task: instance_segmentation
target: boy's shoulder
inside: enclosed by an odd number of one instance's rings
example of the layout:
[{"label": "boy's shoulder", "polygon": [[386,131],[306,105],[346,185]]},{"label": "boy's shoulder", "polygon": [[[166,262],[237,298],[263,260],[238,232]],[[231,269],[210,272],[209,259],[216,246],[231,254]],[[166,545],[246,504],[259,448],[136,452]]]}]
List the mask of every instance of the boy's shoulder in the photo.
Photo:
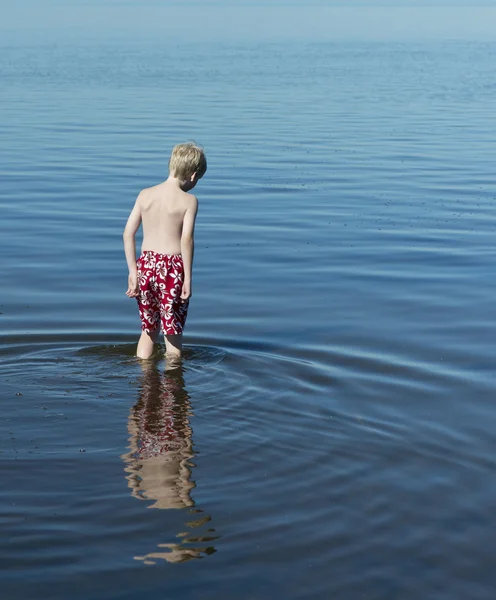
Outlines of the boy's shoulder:
[{"label": "boy's shoulder", "polygon": [[185,196],[187,201],[192,204],[196,204],[195,205],[199,202],[198,201],[197,197],[193,194],[189,192],[185,192]]},{"label": "boy's shoulder", "polygon": [[197,197],[193,194],[189,192],[182,190],[181,189],[179,197],[180,201],[183,205],[185,207],[188,209],[197,207],[198,201]]},{"label": "boy's shoulder", "polygon": [[139,202],[146,198],[148,196],[149,196],[151,191],[157,186],[151,186],[153,187],[144,188],[139,192],[137,198],[137,202]]},{"label": "boy's shoulder", "polygon": [[160,184],[144,188],[140,191],[137,197],[137,203],[143,206],[143,205],[147,206],[151,201],[152,203],[154,199],[163,194],[161,191],[162,184]]},{"label": "boy's shoulder", "polygon": [[140,191],[139,196],[146,196],[154,193],[159,192],[162,187],[163,184],[158,184],[156,185],[144,188]]},{"label": "boy's shoulder", "polygon": [[185,214],[188,213],[194,216],[196,216],[198,208],[198,200],[196,196],[190,193],[185,193],[186,198],[185,198],[183,206],[184,206],[185,210]]}]

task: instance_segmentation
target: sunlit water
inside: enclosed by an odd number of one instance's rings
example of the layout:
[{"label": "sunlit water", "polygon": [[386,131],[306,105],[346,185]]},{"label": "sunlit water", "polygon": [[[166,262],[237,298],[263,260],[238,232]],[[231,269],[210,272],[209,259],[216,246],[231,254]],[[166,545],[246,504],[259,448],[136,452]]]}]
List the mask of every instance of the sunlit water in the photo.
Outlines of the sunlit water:
[{"label": "sunlit water", "polygon": [[[494,140],[495,44],[320,44],[175,47],[165,44],[4,46],[0,55],[1,97],[0,177],[2,281],[0,307],[2,410],[0,436],[3,482],[0,492],[2,599],[227,598],[492,600],[495,596],[495,357],[496,321]],[[135,303],[125,297],[126,274],[120,234],[138,190],[163,179],[171,145],[192,137],[205,146],[210,170],[200,183],[194,283],[183,368],[167,372],[162,358],[142,366],[132,356],[139,325]]]}]

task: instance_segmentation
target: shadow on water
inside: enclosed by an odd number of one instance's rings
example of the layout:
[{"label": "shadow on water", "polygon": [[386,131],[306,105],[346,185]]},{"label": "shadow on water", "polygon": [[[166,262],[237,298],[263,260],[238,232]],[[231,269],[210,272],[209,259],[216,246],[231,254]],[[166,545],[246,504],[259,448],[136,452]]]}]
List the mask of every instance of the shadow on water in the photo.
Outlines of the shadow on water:
[{"label": "shadow on water", "polygon": [[142,370],[137,401],[131,409],[128,420],[129,442],[129,451],[121,456],[125,463],[126,478],[133,497],[150,502],[148,508],[164,510],[184,509],[188,516],[185,525],[188,531],[178,533],[179,542],[158,543],[159,551],[134,558],[154,565],[158,559],[175,563],[203,557],[217,551],[209,543],[217,539],[214,529],[207,527],[212,519],[196,506],[191,494],[195,486],[193,475],[195,451],[193,445],[190,418],[192,414],[190,398],[185,389],[183,370],[182,366],[162,372],[155,361],[142,362]]}]

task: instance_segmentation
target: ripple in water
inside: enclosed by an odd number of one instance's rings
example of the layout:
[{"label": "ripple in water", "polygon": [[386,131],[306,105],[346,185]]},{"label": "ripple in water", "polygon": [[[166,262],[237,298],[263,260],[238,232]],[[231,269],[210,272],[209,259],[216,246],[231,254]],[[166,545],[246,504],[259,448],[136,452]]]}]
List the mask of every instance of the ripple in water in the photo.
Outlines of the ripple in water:
[{"label": "ripple in water", "polygon": [[[478,416],[460,423],[460,416],[442,392],[443,375],[396,357],[370,355],[361,350],[307,348],[304,359],[288,348],[283,355],[275,346],[233,343],[230,348],[202,343],[187,348],[182,368],[166,371],[163,359],[140,362],[133,357],[134,343],[86,344],[61,338],[60,342],[35,340],[10,355],[0,368],[6,397],[1,432],[5,485],[0,494],[5,539],[16,540],[2,555],[6,566],[34,576],[40,571],[56,590],[60,576],[70,582],[85,573],[111,569],[121,579],[131,563],[157,567],[215,555],[229,570],[242,563],[247,570],[272,563],[276,578],[283,576],[285,560],[301,553],[321,574],[321,585],[329,585],[324,566],[331,561],[340,572],[334,588],[364,590],[353,577],[358,564],[368,581],[378,572],[387,598],[388,580],[413,578],[400,565],[409,560],[431,586],[448,570],[467,568],[482,576],[485,562],[464,550],[456,523],[487,548],[490,516],[479,507],[491,505],[491,488],[485,476],[496,467],[483,445],[490,440],[476,427]],[[423,570],[424,561],[437,561],[444,557],[440,571]],[[43,554],[28,550],[31,537]],[[7,585],[16,586],[15,575],[9,575]],[[479,406],[487,389],[481,384]]]}]

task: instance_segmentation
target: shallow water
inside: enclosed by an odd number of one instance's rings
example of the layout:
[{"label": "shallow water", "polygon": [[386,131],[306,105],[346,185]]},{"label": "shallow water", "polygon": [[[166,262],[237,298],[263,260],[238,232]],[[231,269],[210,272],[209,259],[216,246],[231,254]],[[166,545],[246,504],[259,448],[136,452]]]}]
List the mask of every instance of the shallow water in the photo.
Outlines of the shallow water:
[{"label": "shallow water", "polygon": [[[0,54],[2,133],[0,140],[2,289],[0,310],[2,406],[0,445],[4,482],[0,494],[2,598],[132,598],[138,594],[170,598],[383,598],[494,599],[495,416],[493,408],[496,325],[494,139],[495,45],[464,43],[430,44],[292,44],[183,46],[115,44],[8,46]],[[197,228],[194,292],[187,327],[187,350],[182,370],[166,371],[161,357],[144,367],[132,357],[139,323],[135,304],[124,296],[127,281],[120,234],[138,190],[163,178],[170,146],[189,137],[205,144],[210,169],[197,188],[201,206]]]}]

